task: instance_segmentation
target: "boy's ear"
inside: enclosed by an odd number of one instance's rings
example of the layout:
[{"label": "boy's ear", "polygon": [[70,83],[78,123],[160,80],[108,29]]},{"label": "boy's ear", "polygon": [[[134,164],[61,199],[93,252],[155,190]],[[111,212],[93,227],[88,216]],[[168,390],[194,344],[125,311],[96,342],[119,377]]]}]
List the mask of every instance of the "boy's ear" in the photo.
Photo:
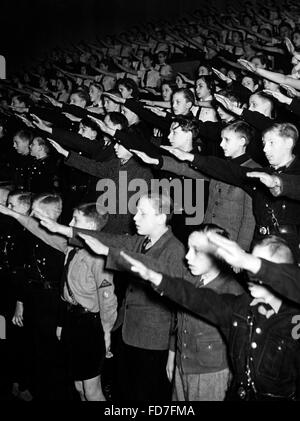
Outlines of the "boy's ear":
[{"label": "boy's ear", "polygon": [[245,146],[246,144],[246,138],[243,136],[240,138],[241,140],[244,144]]}]

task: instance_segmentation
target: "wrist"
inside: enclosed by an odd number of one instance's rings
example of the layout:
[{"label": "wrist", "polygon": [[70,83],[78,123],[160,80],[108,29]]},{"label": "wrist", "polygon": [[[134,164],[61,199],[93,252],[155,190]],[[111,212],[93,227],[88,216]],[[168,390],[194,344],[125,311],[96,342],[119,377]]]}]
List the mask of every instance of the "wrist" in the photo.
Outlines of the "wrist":
[{"label": "wrist", "polygon": [[151,275],[150,282],[154,284],[155,286],[159,286],[161,284],[163,276],[161,276],[163,275],[158,273],[154,273],[152,274]]},{"label": "wrist", "polygon": [[194,156],[195,157],[193,154],[189,153],[186,154],[186,159],[184,160],[191,162],[195,161],[194,160]]},{"label": "wrist", "polygon": [[243,268],[248,271],[254,274],[257,274],[259,271],[261,267],[261,260],[251,254],[245,253],[245,257],[246,258],[242,259],[243,264]]}]

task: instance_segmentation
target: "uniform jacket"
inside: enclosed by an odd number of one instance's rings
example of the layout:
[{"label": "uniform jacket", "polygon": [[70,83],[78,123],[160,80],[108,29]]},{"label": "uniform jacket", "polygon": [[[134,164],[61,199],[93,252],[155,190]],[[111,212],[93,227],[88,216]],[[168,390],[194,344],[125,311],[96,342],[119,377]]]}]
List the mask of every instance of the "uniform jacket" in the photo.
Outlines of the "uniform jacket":
[{"label": "uniform jacket", "polygon": [[[122,330],[123,339],[126,344],[140,348],[152,350],[165,350],[169,349],[170,339],[173,333],[174,308],[170,302],[156,295],[147,283],[141,284],[131,273],[124,303],[124,320]],[[170,229],[147,251],[144,257],[154,259],[157,263],[165,266],[170,273],[185,273],[184,268],[184,261],[185,251],[184,247],[176,238]],[[121,248],[135,257],[135,253],[140,253],[145,237],[137,235],[117,235],[105,234],[101,232],[73,229],[75,240],[77,232],[84,232],[97,238],[106,245],[113,248]],[[119,253],[111,249],[107,259],[107,269],[113,269],[124,270],[124,266],[119,263]]]},{"label": "uniform jacket", "polygon": [[170,298],[184,307],[219,327],[226,339],[233,372],[233,380],[231,388],[231,399],[237,398],[241,387],[247,388],[246,360],[250,361],[250,377],[258,396],[262,399],[272,396],[290,398],[294,396],[299,399],[300,359],[300,349],[299,340],[293,339],[292,330],[294,326],[291,319],[299,313],[299,308],[290,306],[282,303],[278,313],[268,319],[257,311],[257,306],[249,307],[253,299],[247,293],[236,297],[226,294],[219,294],[207,288],[197,288],[181,279],[175,279],[165,276],[157,289],[162,295]]}]

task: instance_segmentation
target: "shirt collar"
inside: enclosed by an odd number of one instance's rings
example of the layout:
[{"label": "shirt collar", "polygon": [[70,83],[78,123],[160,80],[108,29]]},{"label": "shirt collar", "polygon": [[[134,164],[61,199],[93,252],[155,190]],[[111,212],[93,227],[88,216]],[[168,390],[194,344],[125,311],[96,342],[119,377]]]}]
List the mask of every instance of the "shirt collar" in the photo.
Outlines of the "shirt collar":
[{"label": "shirt collar", "polygon": [[246,153],[243,154],[235,158],[232,158],[231,161],[235,163],[240,165],[244,163],[245,162],[250,159],[250,156]]}]

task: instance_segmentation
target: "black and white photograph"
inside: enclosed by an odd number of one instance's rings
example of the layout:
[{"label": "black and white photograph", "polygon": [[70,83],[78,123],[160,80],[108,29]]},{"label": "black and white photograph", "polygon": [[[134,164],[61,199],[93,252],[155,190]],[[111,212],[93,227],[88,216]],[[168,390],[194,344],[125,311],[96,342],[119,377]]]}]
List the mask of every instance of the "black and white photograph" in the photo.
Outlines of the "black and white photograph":
[{"label": "black and white photograph", "polygon": [[46,403],[67,402],[69,408],[82,401],[101,401],[99,415],[136,416],[201,415],[203,402],[230,402],[233,407],[238,402],[284,402],[300,400],[300,6],[299,0],[68,0],[1,0],[0,9],[0,401]]}]

